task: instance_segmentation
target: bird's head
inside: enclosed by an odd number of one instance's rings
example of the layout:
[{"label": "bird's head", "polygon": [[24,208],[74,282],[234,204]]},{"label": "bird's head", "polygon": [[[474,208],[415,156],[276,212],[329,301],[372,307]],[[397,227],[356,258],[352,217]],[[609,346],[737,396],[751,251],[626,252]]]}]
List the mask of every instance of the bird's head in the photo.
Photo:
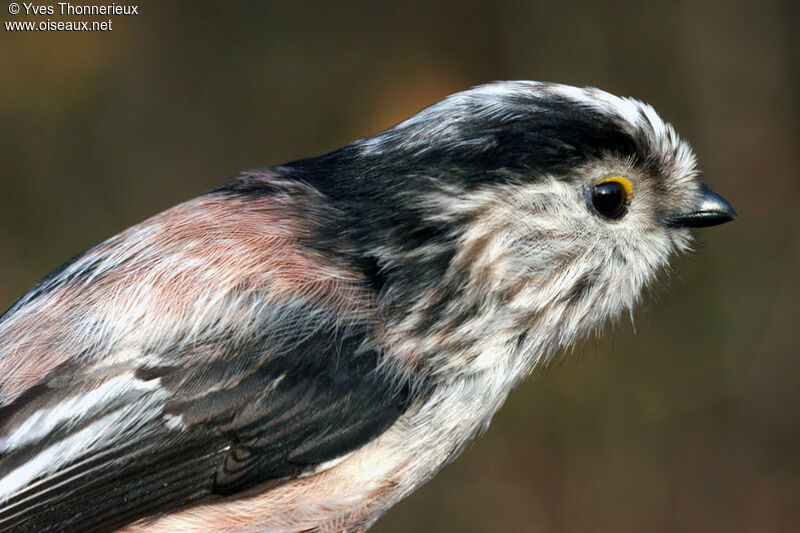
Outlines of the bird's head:
[{"label": "bird's head", "polygon": [[[325,177],[312,183],[347,213],[344,233],[358,245],[359,256],[373,258],[383,304],[399,309],[390,325],[397,343],[412,342],[429,350],[420,360],[437,360],[436,353],[462,353],[480,367],[497,363],[490,354],[509,349],[526,354],[526,364],[544,358],[624,310],[632,308],[644,287],[654,279],[673,253],[690,249],[690,227],[715,225],[736,218],[731,205],[702,185],[692,150],[650,106],[633,99],[620,98],[600,90],[534,82],[498,82],[453,95],[388,130],[305,164],[324,165],[312,175]],[[443,369],[440,359],[432,368]]]}]

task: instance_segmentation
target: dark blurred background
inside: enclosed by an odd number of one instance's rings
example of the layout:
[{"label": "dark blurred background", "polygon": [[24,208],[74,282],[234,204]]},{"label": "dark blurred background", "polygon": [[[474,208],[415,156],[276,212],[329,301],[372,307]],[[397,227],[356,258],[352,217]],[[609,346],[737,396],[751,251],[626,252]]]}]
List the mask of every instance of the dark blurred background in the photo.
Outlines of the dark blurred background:
[{"label": "dark blurred background", "polygon": [[[741,216],[735,223],[700,232],[698,252],[675,261],[675,271],[637,312],[635,327],[625,320],[601,339],[590,340],[516,390],[487,433],[433,481],[387,513],[374,532],[735,532],[800,531],[800,224],[800,19],[797,1],[685,2],[630,2],[583,0],[523,2],[461,0],[440,2],[356,2],[335,6],[320,2],[139,2],[139,16],[114,17],[110,33],[0,32],[0,307],[5,308],[47,272],[77,252],[169,206],[221,184],[238,171],[318,154],[385,128],[453,92],[496,79],[535,79],[598,87],[648,101],[694,145],[710,185],[732,202]],[[90,17],[12,17],[2,2],[2,20],[94,20]]]}]

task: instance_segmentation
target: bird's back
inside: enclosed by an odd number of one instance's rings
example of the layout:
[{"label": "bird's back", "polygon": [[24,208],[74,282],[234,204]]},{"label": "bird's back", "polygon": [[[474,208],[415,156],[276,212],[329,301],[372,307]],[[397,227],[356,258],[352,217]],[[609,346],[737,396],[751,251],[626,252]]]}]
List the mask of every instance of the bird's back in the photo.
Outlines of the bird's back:
[{"label": "bird's back", "polygon": [[319,255],[302,241],[314,231],[313,203],[320,201],[309,187],[283,182],[268,194],[266,187],[255,197],[237,190],[219,190],[172,208],[91,249],[52,274],[7,311],[0,324],[0,530],[28,531],[109,530],[143,517],[229,496],[255,487],[294,478],[358,446],[389,426],[406,407],[406,394],[376,371],[378,356],[369,339],[374,303],[358,273]]}]

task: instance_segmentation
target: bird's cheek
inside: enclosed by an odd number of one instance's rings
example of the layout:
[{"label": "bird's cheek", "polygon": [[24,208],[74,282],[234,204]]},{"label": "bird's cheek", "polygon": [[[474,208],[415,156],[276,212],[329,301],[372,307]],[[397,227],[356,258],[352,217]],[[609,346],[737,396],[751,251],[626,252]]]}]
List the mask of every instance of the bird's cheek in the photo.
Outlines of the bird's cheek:
[{"label": "bird's cheek", "polygon": [[669,243],[669,247],[665,253],[669,254],[676,253],[681,254],[690,252],[693,248],[694,237],[691,231],[686,228],[677,228],[666,233],[665,238]]}]

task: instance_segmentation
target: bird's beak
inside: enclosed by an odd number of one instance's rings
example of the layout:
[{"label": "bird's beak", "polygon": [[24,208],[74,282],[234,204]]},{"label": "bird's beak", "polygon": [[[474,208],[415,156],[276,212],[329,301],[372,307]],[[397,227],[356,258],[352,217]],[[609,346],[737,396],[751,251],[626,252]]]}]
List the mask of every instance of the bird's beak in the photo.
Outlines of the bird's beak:
[{"label": "bird's beak", "polygon": [[737,218],[737,214],[731,204],[721,196],[703,185],[697,198],[695,204],[689,212],[678,214],[673,216],[668,220],[671,227],[706,227],[720,224],[731,221]]}]

